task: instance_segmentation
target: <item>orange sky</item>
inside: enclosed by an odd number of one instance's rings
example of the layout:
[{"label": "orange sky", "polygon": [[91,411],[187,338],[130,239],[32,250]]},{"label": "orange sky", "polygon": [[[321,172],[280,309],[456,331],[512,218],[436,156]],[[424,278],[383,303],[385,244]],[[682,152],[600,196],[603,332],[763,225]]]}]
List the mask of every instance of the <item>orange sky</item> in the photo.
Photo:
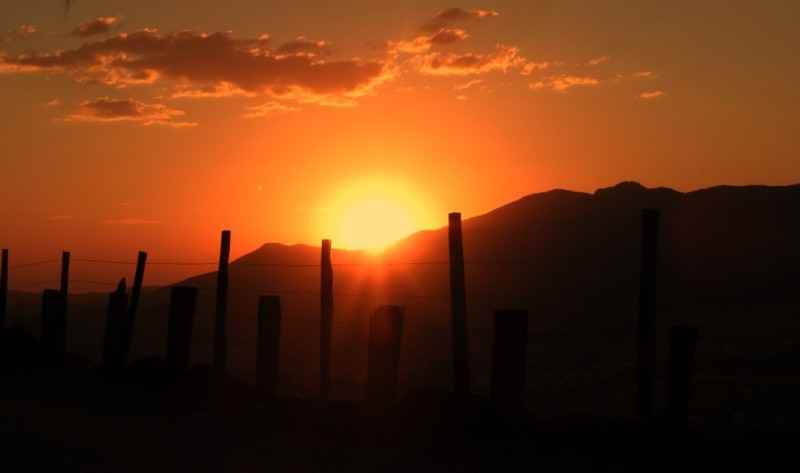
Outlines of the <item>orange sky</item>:
[{"label": "orange sky", "polygon": [[56,257],[66,248],[77,258],[134,259],[137,249],[149,250],[152,261],[214,261],[222,228],[232,229],[234,258],[267,242],[318,244],[323,237],[343,246],[339,223],[360,200],[384,192],[408,210],[417,229],[445,226],[448,211],[477,215],[528,194],[558,187],[588,192],[626,180],[687,190],[722,184],[788,184],[800,181],[800,138],[797,115],[800,74],[800,3],[792,1],[665,2],[657,1],[495,1],[454,3],[437,1],[169,1],[74,0],[67,15],[57,0],[4,0],[0,5],[0,160],[0,246],[12,250],[12,264]]}]

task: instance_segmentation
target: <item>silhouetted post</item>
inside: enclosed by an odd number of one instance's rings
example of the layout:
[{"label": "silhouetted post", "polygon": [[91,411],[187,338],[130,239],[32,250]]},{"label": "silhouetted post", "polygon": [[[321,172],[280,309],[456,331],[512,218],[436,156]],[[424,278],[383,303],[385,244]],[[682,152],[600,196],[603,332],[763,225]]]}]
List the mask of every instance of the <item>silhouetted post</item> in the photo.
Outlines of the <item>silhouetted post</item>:
[{"label": "silhouetted post", "polygon": [[524,414],[526,410],[527,364],[528,314],[526,310],[514,309],[507,310],[495,310],[494,315],[494,340],[492,357],[491,399],[492,405],[496,412],[516,416]]},{"label": "silhouetted post", "polygon": [[184,286],[174,286],[171,290],[169,313],[166,362],[167,373],[171,375],[179,375],[188,372],[192,328],[198,289],[194,287]]},{"label": "silhouetted post", "polygon": [[688,423],[690,392],[690,382],[693,362],[699,330],[697,326],[683,325],[671,326],[670,333],[670,344],[666,407],[666,416],[669,429],[674,439],[681,437],[688,427]]},{"label": "silhouetted post", "polygon": [[62,253],[61,277],[60,284],[60,291],[62,294],[62,298],[60,307],[63,313],[62,318],[66,320],[69,275],[70,257],[70,252],[64,250]]},{"label": "silhouetted post", "polygon": [[470,383],[466,305],[465,277],[461,220],[461,213],[449,213],[449,244],[452,332],[454,389],[456,397],[462,399],[470,395]]},{"label": "silhouetted post", "polygon": [[333,303],[333,273],[331,259],[331,240],[323,239],[321,247],[321,344],[320,396],[324,399],[330,398],[330,376],[332,333]]},{"label": "silhouetted post", "polygon": [[270,401],[274,399],[277,386],[279,367],[279,345],[281,326],[281,313],[280,298],[276,296],[262,296],[259,298],[257,336],[257,364],[256,368],[257,380],[257,387],[260,399],[264,401]]},{"label": "silhouetted post", "polygon": [[101,360],[101,369],[111,372],[116,371],[125,366],[126,360],[125,332],[128,316],[127,312],[128,296],[125,291],[126,285],[123,277],[118,286],[116,291],[109,294],[109,303],[104,337],[103,342],[103,350]]},{"label": "silhouetted post", "polygon": [[139,250],[135,275],[128,308],[122,335],[121,342],[123,344],[122,361],[123,366],[127,364],[132,342],[132,336],[135,323],[136,315],[137,310],[142,288],[144,271],[147,257],[147,253]]},{"label": "silhouetted post", "polygon": [[390,407],[396,402],[400,353],[405,307],[390,305],[381,305],[370,315],[368,350],[368,364],[366,398],[367,404],[373,407],[382,408]]},{"label": "silhouetted post", "polygon": [[639,297],[640,301],[638,335],[637,397],[637,414],[641,419],[650,418],[653,414],[654,399],[655,359],[655,309],[658,237],[659,209],[643,209],[640,287]]},{"label": "silhouetted post", "polygon": [[219,263],[217,277],[216,307],[215,324],[214,349],[214,359],[213,368],[216,375],[221,376],[225,374],[226,368],[226,327],[227,307],[228,285],[228,265],[229,261],[231,232],[228,230],[223,230],[221,236]]},{"label": "silhouetted post", "polygon": [[0,267],[0,332],[5,328],[6,321],[7,307],[8,272],[8,249],[2,249],[2,261]]},{"label": "silhouetted post", "polygon": [[63,309],[64,297],[61,291],[53,289],[44,289],[42,296],[41,335],[42,347],[45,355],[48,368],[53,369],[59,369],[62,362],[65,350],[65,334],[66,322]]}]

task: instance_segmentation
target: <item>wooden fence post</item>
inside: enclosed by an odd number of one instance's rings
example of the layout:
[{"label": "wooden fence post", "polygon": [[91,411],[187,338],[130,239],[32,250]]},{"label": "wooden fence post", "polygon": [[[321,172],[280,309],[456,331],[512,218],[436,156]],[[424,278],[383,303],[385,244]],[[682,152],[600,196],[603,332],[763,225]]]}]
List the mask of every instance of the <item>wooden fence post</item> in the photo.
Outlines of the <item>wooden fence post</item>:
[{"label": "wooden fence post", "polygon": [[128,363],[132,341],[133,332],[137,310],[142,288],[143,278],[147,255],[145,251],[139,251],[137,259],[137,263],[133,286],[131,292],[130,299],[121,340],[122,346],[122,360],[121,362],[123,366]]},{"label": "wooden fence post", "polygon": [[637,383],[637,414],[640,419],[652,418],[654,407],[655,359],[655,322],[658,237],[659,209],[644,209],[642,215],[642,238],[639,307]]},{"label": "wooden fence post", "polygon": [[117,371],[124,367],[126,363],[126,354],[125,337],[126,333],[128,296],[125,292],[125,278],[121,279],[116,291],[109,294],[109,303],[104,337],[103,342],[103,350],[101,360],[101,368],[106,371],[111,372]]},{"label": "wooden fence post", "polygon": [[366,398],[367,405],[377,408],[384,408],[391,407],[396,402],[400,353],[405,307],[393,305],[381,305],[370,316],[368,350],[368,364]]},{"label": "wooden fence post", "polygon": [[688,428],[688,421],[690,394],[690,383],[694,356],[699,330],[698,326],[684,325],[671,326],[670,333],[670,343],[668,377],[666,401],[666,415],[668,427],[675,440],[681,437]]},{"label": "wooden fence post", "polygon": [[228,285],[228,267],[230,251],[231,232],[228,230],[223,230],[221,236],[221,240],[219,262],[217,276],[216,308],[215,321],[214,350],[214,358],[213,365],[214,373],[218,376],[224,375],[226,370],[226,327],[227,307]]},{"label": "wooden fence post", "polygon": [[491,400],[494,411],[499,413],[515,416],[523,415],[526,410],[527,366],[528,314],[526,310],[516,309],[496,310],[494,314],[494,337],[492,357]]},{"label": "wooden fence post", "polygon": [[257,361],[256,372],[258,393],[261,400],[267,402],[274,399],[277,386],[279,369],[279,346],[281,326],[281,313],[280,298],[276,296],[261,296],[259,300],[257,330]]},{"label": "wooden fence post", "polygon": [[469,396],[471,388],[470,381],[468,339],[466,307],[466,294],[462,233],[461,222],[461,213],[449,213],[449,247],[450,269],[451,312],[452,330],[454,391],[457,398],[463,399]]},{"label": "wooden fence post", "polygon": [[65,321],[66,319],[68,296],[69,269],[70,263],[70,252],[66,251],[62,251],[62,258],[61,272],[60,285],[60,290],[62,297],[60,305],[60,309],[62,312],[62,317]]},{"label": "wooden fence post", "polygon": [[332,334],[333,304],[333,273],[331,259],[331,240],[323,239],[321,247],[321,317],[320,321],[321,331],[321,337],[320,394],[321,398],[326,399],[330,398],[330,377]]},{"label": "wooden fence post", "polygon": [[171,292],[169,312],[166,363],[167,373],[171,376],[185,374],[189,368],[189,363],[192,327],[198,291],[196,287],[182,286],[173,286]]},{"label": "wooden fence post", "polygon": [[42,296],[41,335],[41,341],[47,366],[50,369],[58,370],[61,366],[65,350],[65,336],[66,320],[64,316],[65,312],[62,308],[64,301],[63,291],[52,289],[44,289]]},{"label": "wooden fence post", "polygon": [[0,331],[4,330],[6,324],[7,304],[8,274],[8,249],[2,249],[2,261],[0,267]]}]

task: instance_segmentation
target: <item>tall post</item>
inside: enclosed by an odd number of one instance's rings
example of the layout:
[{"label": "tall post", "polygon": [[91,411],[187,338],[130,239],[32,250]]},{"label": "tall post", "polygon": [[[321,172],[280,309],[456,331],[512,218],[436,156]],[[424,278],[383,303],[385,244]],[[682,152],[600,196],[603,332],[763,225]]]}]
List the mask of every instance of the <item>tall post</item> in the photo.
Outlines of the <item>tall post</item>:
[{"label": "tall post", "polygon": [[644,209],[642,215],[642,238],[640,284],[639,306],[638,346],[637,385],[637,414],[640,419],[652,418],[654,407],[655,359],[655,326],[656,286],[658,239],[659,209]]},{"label": "tall post", "polygon": [[70,252],[66,251],[62,251],[62,258],[61,272],[60,285],[60,291],[62,295],[61,303],[60,307],[63,313],[62,318],[66,320],[67,305],[69,276],[70,256]]},{"label": "tall post", "polygon": [[41,339],[42,346],[46,359],[48,368],[56,370],[60,368],[63,358],[65,350],[65,330],[66,322],[63,309],[64,299],[62,291],[52,289],[45,289],[42,294]]},{"label": "tall post", "polygon": [[492,353],[491,400],[494,410],[502,415],[521,416],[526,412],[527,368],[528,314],[526,310],[516,309],[508,310],[495,310],[494,315],[494,339]]},{"label": "tall post", "polygon": [[449,244],[452,333],[454,389],[456,397],[462,399],[470,395],[470,382],[466,304],[465,276],[461,222],[461,213],[449,213]]},{"label": "tall post", "polygon": [[227,307],[228,285],[228,267],[230,251],[231,232],[228,230],[222,230],[220,251],[217,280],[214,346],[214,357],[213,368],[216,375],[221,376],[225,374],[226,368],[226,327]]},{"label": "tall post", "polygon": [[368,350],[368,364],[366,398],[366,403],[372,407],[381,409],[390,407],[396,402],[400,353],[405,307],[393,305],[381,305],[370,315]]},{"label": "tall post", "polygon": [[689,404],[690,398],[690,383],[694,356],[699,330],[697,326],[685,325],[671,326],[668,376],[666,402],[666,418],[670,433],[674,440],[680,440],[688,427]]},{"label": "tall post", "polygon": [[125,291],[126,287],[125,278],[121,279],[116,291],[109,294],[109,303],[105,330],[103,342],[103,350],[101,360],[101,368],[108,372],[114,372],[124,367],[126,363],[126,347],[124,341],[127,319],[127,315],[128,296]]},{"label": "tall post", "polygon": [[321,247],[321,317],[320,321],[321,331],[321,343],[320,396],[324,399],[330,398],[330,377],[332,334],[333,304],[333,273],[331,259],[331,240],[323,239]]},{"label": "tall post", "polygon": [[0,268],[0,332],[5,328],[6,321],[7,307],[8,272],[8,249],[2,249],[2,260]]},{"label": "tall post", "polygon": [[257,363],[256,367],[257,387],[260,399],[266,402],[273,400],[277,387],[279,368],[279,345],[281,326],[281,313],[280,298],[276,296],[261,296],[259,299],[257,329]]},{"label": "tall post", "polygon": [[170,376],[185,374],[189,368],[191,337],[192,328],[197,296],[197,287],[181,286],[172,286],[169,309],[166,362],[166,369]]},{"label": "tall post", "polygon": [[137,261],[137,263],[133,286],[131,292],[129,305],[127,311],[127,316],[123,330],[124,330],[121,338],[123,346],[122,362],[123,366],[128,362],[132,341],[132,336],[140,297],[142,288],[144,271],[147,257],[147,253],[143,251],[139,251]]}]

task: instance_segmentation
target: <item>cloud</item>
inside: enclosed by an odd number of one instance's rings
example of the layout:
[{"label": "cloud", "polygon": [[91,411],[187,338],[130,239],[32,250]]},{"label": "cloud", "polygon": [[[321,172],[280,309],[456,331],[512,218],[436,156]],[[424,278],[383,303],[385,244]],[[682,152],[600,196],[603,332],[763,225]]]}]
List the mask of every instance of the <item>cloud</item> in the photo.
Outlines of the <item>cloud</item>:
[{"label": "cloud", "polygon": [[277,55],[286,56],[284,55],[292,56],[323,57],[333,55],[333,50],[330,44],[324,41],[311,41],[302,36],[293,41],[285,43],[278,47],[276,51],[275,51]]},{"label": "cloud", "polygon": [[82,23],[72,30],[71,35],[82,37],[85,37],[97,35],[109,32],[113,27],[118,25],[121,18],[121,16],[117,16],[115,17],[101,17]]},{"label": "cloud", "polygon": [[590,60],[585,64],[588,66],[596,66],[609,60],[611,58],[607,56],[603,56],[601,57],[595,58]]},{"label": "cloud", "polygon": [[194,123],[173,121],[177,117],[183,115],[183,111],[172,109],[162,104],[149,104],[131,99],[124,99],[120,100],[105,97],[94,100],[82,102],[78,111],[68,116],[63,120],[70,121],[107,122],[117,122],[121,121],[138,122],[144,125],[161,125],[173,127],[183,127],[197,125]]},{"label": "cloud", "polygon": [[[198,89],[209,86],[220,86],[224,83],[247,92],[279,95],[286,90],[300,89],[309,95],[318,94],[322,99],[334,94],[364,94],[386,79],[389,69],[383,62],[352,59],[333,61],[322,61],[309,54],[310,43],[302,46],[296,41],[285,48],[283,54],[273,54],[267,48],[270,38],[248,39],[231,39],[227,33],[199,34],[187,31],[162,35],[153,30],[145,29],[130,33],[121,33],[99,41],[85,43],[78,48],[50,53],[33,53],[1,58],[0,72],[15,73],[38,71],[69,74],[81,82],[98,82],[110,85],[125,86],[170,79],[182,87],[192,83]],[[325,49],[317,43],[315,51],[319,54]]]},{"label": "cloud", "polygon": [[260,105],[246,107],[250,111],[243,117],[248,118],[268,117],[280,112],[293,112],[300,111],[300,108],[288,106],[275,101],[271,101]]},{"label": "cloud", "polygon": [[530,75],[532,73],[537,70],[542,70],[546,69],[550,67],[550,63],[545,61],[546,62],[534,62],[530,61],[525,63],[522,67],[520,74],[524,76]]},{"label": "cloud", "polygon": [[456,28],[452,29],[441,29],[437,31],[432,35],[429,38],[430,43],[434,45],[447,45],[456,43],[465,40],[468,36],[465,30]]},{"label": "cloud", "polygon": [[530,83],[529,87],[533,89],[549,89],[561,92],[564,92],[573,87],[578,86],[592,86],[600,83],[598,80],[590,77],[583,77],[568,75],[556,75],[545,78],[540,81]]},{"label": "cloud", "polygon": [[170,96],[173,98],[213,98],[238,96],[253,97],[258,94],[244,90],[228,82],[219,82],[221,83],[197,87],[190,84],[178,85],[176,91]]},{"label": "cloud", "polygon": [[475,53],[458,54],[452,53],[432,53],[411,58],[410,62],[420,73],[431,75],[453,75],[460,76],[486,73],[493,71],[501,71],[506,72],[507,68],[522,67],[526,62],[525,58],[519,55],[519,49],[513,46],[497,45],[494,52],[485,54]]},{"label": "cloud", "polygon": [[481,84],[483,81],[482,79],[474,79],[476,80],[471,80],[465,83],[455,85],[453,90],[464,90],[469,88],[475,85]]},{"label": "cloud", "polygon": [[652,78],[656,76],[655,72],[649,71],[638,71],[633,73],[633,77],[638,78]]},{"label": "cloud", "polygon": [[153,224],[157,224],[162,222],[158,220],[152,220],[137,218],[122,218],[118,219],[109,219],[98,222],[102,224],[117,225],[132,225]]},{"label": "cloud", "polygon": [[636,98],[645,99],[651,99],[665,96],[666,94],[665,92],[660,90],[655,90],[657,91],[649,91],[636,95]]},{"label": "cloud", "polygon": [[399,53],[418,54],[428,52],[434,45],[443,46],[454,44],[465,40],[469,36],[464,29],[440,29],[430,35],[419,36],[413,39],[407,41],[403,40],[395,42],[391,41],[387,42],[389,53]]},{"label": "cloud", "polygon": [[61,101],[57,98],[55,98],[45,103],[44,105],[50,107],[57,107],[61,105]]},{"label": "cloud", "polygon": [[24,25],[17,28],[8,31],[4,34],[0,35],[0,42],[7,43],[15,39],[24,39],[33,34],[37,31],[36,27],[29,25]]},{"label": "cloud", "polygon": [[438,13],[432,18],[426,20],[420,28],[421,31],[432,32],[436,32],[452,22],[457,22],[481,20],[493,17],[498,16],[498,13],[494,11],[476,10],[464,10],[458,7],[454,7]]}]

